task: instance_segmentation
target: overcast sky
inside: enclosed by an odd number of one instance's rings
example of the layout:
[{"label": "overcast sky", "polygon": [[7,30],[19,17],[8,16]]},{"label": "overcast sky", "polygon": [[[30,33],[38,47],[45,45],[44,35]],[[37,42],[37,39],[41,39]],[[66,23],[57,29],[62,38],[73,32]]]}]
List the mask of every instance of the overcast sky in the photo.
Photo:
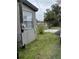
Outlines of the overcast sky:
[{"label": "overcast sky", "polygon": [[56,0],[27,0],[30,2],[34,5],[39,9],[37,13],[36,14],[36,19],[42,21],[44,18],[44,11],[45,13],[46,9],[51,8],[51,5],[55,3]]}]

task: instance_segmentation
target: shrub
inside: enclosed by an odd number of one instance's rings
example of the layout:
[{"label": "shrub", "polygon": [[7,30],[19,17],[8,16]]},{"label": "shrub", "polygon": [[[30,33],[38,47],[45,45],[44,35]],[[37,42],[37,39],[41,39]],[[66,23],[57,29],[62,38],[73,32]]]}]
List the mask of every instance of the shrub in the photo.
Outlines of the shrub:
[{"label": "shrub", "polygon": [[38,34],[43,34],[44,32],[44,25],[40,24],[37,26],[37,30]]}]

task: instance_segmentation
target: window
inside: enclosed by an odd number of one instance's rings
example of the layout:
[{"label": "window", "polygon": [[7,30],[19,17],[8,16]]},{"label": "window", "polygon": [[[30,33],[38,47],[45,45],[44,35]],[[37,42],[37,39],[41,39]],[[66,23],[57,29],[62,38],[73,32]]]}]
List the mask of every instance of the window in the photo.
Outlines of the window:
[{"label": "window", "polygon": [[33,26],[32,21],[32,13],[31,12],[23,11],[23,23],[24,23],[26,28],[32,28],[33,27],[32,24]]}]

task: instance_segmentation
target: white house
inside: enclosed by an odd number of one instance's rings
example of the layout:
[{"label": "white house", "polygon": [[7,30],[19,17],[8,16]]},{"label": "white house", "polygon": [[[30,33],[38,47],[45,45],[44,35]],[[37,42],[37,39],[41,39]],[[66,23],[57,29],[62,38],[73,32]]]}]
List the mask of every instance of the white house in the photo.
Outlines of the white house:
[{"label": "white house", "polygon": [[38,8],[36,7],[28,1],[26,0],[18,0],[17,3],[17,38],[18,46],[20,47],[31,42],[35,39],[36,35],[36,17],[35,12],[38,11]]}]

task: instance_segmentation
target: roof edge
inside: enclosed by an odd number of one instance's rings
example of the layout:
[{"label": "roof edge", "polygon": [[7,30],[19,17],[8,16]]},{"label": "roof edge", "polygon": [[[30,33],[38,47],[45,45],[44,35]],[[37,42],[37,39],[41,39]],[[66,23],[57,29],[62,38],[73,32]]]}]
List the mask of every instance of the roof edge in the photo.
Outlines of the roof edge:
[{"label": "roof edge", "polygon": [[25,5],[29,7],[33,10],[36,11],[38,11],[38,8],[29,2],[30,1],[24,0],[18,0],[19,3],[20,1]]}]

